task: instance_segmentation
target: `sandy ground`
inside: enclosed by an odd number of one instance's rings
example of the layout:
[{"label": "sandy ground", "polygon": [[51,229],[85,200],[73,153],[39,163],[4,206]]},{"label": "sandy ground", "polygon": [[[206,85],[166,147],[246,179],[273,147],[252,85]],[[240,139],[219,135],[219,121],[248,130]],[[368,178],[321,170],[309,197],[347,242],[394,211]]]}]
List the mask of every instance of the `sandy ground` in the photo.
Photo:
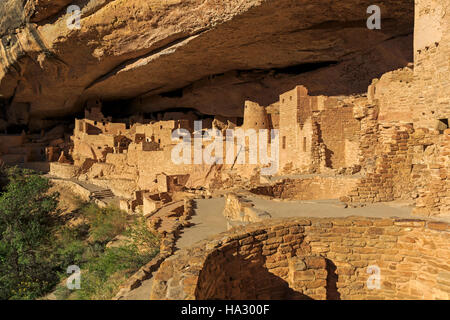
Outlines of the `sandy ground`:
[{"label": "sandy ground", "polygon": [[[397,201],[393,202],[369,204],[363,207],[357,208],[344,208],[343,204],[337,200],[292,201],[267,200],[257,197],[246,197],[254,203],[256,208],[264,210],[270,214],[272,218],[293,217],[345,217],[349,216],[382,217],[415,218],[425,219],[425,217],[412,215],[412,207],[409,203]],[[227,222],[222,213],[224,208],[225,202],[225,198],[213,198],[196,200],[196,215],[192,218],[193,226],[184,230],[177,242],[177,248],[182,249],[190,246],[212,235],[227,231]],[[439,220],[450,221],[450,219],[440,218]]]},{"label": "sandy ground", "polygon": [[355,215],[369,217],[411,217],[412,207],[400,203],[395,206],[391,206],[379,203],[377,204],[371,204],[364,207],[356,208],[345,208],[343,204],[337,200],[291,201],[286,201],[268,200],[255,197],[248,197],[255,205],[255,207],[266,211],[271,214],[272,218],[293,217],[297,216],[306,217],[343,217]]},{"label": "sandy ground", "polygon": [[177,242],[177,248],[182,249],[190,246],[201,240],[213,235],[226,231],[227,231],[227,221],[223,215],[223,212],[225,204],[224,198],[215,198],[211,199],[200,199],[195,201],[196,207],[195,214],[190,221],[195,225],[183,230],[180,238]]},{"label": "sandy ground", "polygon": [[142,282],[141,286],[131,291],[125,296],[121,299],[119,300],[150,300],[150,296],[152,285],[153,279],[151,278]]},{"label": "sandy ground", "polygon": [[397,201],[382,203],[367,204],[366,206],[358,208],[344,208],[343,204],[337,200],[294,201],[286,201],[268,200],[256,197],[247,197],[254,202],[256,208],[264,210],[271,214],[272,218],[293,217],[344,217],[353,216],[376,217],[386,218],[390,217],[438,220],[450,222],[450,218],[442,218],[436,219],[412,215],[413,206],[407,202]]}]

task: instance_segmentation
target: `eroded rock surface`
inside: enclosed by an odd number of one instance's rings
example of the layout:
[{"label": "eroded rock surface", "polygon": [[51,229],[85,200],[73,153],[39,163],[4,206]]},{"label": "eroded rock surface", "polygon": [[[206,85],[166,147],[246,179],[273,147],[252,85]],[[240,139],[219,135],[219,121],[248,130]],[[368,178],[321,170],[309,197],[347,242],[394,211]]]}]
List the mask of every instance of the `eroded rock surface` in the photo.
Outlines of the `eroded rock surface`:
[{"label": "eroded rock surface", "polygon": [[314,94],[345,94],[364,91],[371,79],[385,72],[405,65],[411,58],[413,18],[413,4],[411,0],[395,1],[381,1],[382,17],[382,30],[370,30],[366,29],[367,7],[373,3],[367,0],[356,0],[341,2],[319,0],[303,1],[281,0],[233,0],[227,1],[205,0],[171,1],[113,0],[74,1],[82,8],[81,30],[68,30],[66,21],[71,16],[65,12],[70,1],[30,0],[26,1],[6,0],[0,4],[1,67],[0,74],[0,98],[7,99],[8,103],[29,103],[31,115],[35,118],[48,118],[68,115],[81,110],[86,99],[96,97],[106,100],[128,100],[124,107],[147,112],[183,107],[196,109],[203,113],[230,116],[242,116],[243,101],[247,98],[266,104],[274,102],[279,94],[299,83],[307,85]]}]

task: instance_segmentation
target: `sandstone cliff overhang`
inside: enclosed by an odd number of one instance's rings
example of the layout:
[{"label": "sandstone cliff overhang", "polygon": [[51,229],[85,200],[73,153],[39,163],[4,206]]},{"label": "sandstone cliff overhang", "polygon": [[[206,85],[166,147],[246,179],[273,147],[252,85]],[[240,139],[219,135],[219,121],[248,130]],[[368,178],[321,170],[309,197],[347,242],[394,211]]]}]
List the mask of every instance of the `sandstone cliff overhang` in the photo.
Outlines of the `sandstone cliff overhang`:
[{"label": "sandstone cliff overhang", "polygon": [[104,0],[83,1],[81,30],[68,30],[66,22],[68,16],[66,6],[70,1],[62,0],[51,2],[40,0],[4,0],[0,5],[0,97],[11,103],[29,103],[32,117],[45,118],[68,115],[82,108],[87,98],[98,97],[104,100],[132,100],[125,107],[146,112],[178,107],[194,108],[204,113],[234,116],[242,115],[243,100],[250,99],[266,105],[277,100],[278,94],[300,83],[308,86],[313,94],[346,94],[365,91],[371,79],[387,71],[406,65],[411,59],[414,8],[412,0],[378,2],[382,12],[382,30],[368,30],[366,26],[367,7],[373,4],[370,0],[329,1],[321,0],[296,1],[290,0],[187,0],[153,1],[131,0],[124,1]]}]

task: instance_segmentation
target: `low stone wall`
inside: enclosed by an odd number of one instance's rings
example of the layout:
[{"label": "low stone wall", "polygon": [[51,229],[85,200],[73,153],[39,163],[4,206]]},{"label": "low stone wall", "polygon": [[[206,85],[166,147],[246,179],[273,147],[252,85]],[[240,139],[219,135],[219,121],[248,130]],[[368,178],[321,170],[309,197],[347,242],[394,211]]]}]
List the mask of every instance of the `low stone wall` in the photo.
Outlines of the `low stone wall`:
[{"label": "low stone wall", "polygon": [[17,166],[24,168],[33,170],[38,172],[47,173],[50,171],[50,166],[49,162],[25,162],[27,163],[20,164]]},{"label": "low stone wall", "polygon": [[378,144],[370,146],[372,155],[378,155],[375,161],[373,171],[367,174],[346,197],[341,197],[342,202],[371,202],[390,201],[398,199],[415,200],[416,206],[413,213],[425,216],[450,216],[450,182],[448,175],[450,164],[450,129],[444,130],[441,134],[437,131],[424,128],[415,128],[410,124],[395,124],[383,123],[375,134]]},{"label": "low stone wall", "polygon": [[254,222],[259,222],[271,218],[270,214],[263,210],[255,208],[253,203],[249,200],[241,197],[235,194],[226,194],[225,197],[225,205],[223,213],[228,223],[228,230],[237,225],[243,225]]},{"label": "low stone wall", "polygon": [[295,179],[287,179],[270,186],[263,186],[252,189],[251,192],[255,194],[264,195],[281,199],[298,200],[312,200],[335,199],[345,196],[355,188],[359,181],[359,178],[342,176],[328,177],[315,176]]},{"label": "low stone wall", "polygon": [[50,180],[53,184],[58,185],[64,186],[68,188],[76,195],[80,197],[82,201],[87,201],[87,202],[91,200],[91,192],[87,189],[83,187],[75,182],[67,180],[54,179],[50,179]]},{"label": "low stone wall", "polygon": [[56,162],[51,162],[50,165],[50,174],[57,177],[67,179],[73,178],[77,176],[79,171],[79,167],[73,165]]},{"label": "low stone wall", "polygon": [[[446,223],[419,220],[383,219],[350,217],[346,218],[322,219],[317,218],[305,219],[296,218],[269,220],[234,229],[203,241],[165,260],[154,276],[151,299],[450,299],[450,226]],[[379,274],[379,290],[376,278]]]}]

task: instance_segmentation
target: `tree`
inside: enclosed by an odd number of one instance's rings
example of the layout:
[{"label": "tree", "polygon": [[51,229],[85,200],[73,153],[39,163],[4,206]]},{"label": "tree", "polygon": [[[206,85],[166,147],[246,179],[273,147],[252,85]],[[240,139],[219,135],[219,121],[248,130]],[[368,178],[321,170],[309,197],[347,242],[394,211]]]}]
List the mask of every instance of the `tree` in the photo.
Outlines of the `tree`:
[{"label": "tree", "polygon": [[52,272],[52,243],[53,239],[52,232],[53,219],[51,213],[56,210],[58,193],[47,194],[50,184],[48,180],[28,171],[15,168],[8,172],[9,182],[4,191],[0,196],[0,299],[34,299],[40,296],[53,286],[57,280],[56,272]]}]

